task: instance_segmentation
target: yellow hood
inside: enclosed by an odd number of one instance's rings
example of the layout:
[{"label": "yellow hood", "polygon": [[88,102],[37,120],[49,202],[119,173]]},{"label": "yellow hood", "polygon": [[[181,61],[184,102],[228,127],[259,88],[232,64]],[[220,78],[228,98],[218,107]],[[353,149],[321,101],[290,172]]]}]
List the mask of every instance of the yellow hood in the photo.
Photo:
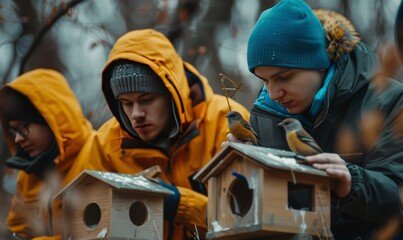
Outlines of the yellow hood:
[{"label": "yellow hood", "polygon": [[129,60],[149,65],[162,80],[171,94],[175,104],[179,118],[181,131],[183,132],[184,127],[194,120],[201,117],[205,112],[202,107],[198,107],[197,113],[193,112],[192,107],[191,91],[187,82],[188,81],[185,73],[185,69],[197,77],[202,82],[203,99],[202,103],[210,100],[214,92],[209,85],[207,79],[201,75],[194,67],[187,63],[183,62],[181,58],[177,53],[169,40],[161,33],[150,29],[132,31],[119,38],[112,49],[102,74],[102,89],[105,95],[106,100],[113,114],[118,117],[117,104],[110,87],[110,83],[111,71],[114,61],[119,60]]},{"label": "yellow hood", "polygon": [[[55,163],[64,169],[68,168],[73,162],[65,159],[69,159],[77,154],[92,131],[91,123],[85,117],[79,103],[64,77],[56,71],[48,69],[37,69],[24,74],[5,86],[0,91],[1,95],[4,88],[10,88],[28,97],[33,104],[44,118],[54,134],[59,150],[60,154]],[[5,131],[5,135],[12,154],[14,154],[16,147],[13,140]],[[3,129],[6,129],[6,123],[2,122]],[[6,102],[0,104],[8,104]]]}]

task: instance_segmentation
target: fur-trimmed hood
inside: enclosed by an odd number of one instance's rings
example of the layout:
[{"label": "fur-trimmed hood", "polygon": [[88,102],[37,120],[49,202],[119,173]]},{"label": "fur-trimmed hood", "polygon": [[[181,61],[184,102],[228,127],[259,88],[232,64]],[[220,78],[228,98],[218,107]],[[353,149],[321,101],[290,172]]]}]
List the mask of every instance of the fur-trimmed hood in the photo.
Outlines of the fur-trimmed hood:
[{"label": "fur-trimmed hood", "polygon": [[313,10],[314,12],[321,22],[325,31],[328,42],[327,54],[332,62],[336,62],[340,59],[343,54],[352,52],[355,47],[360,41],[361,39],[354,27],[348,19],[342,15],[336,12],[330,10],[320,9],[316,9],[318,10]]}]

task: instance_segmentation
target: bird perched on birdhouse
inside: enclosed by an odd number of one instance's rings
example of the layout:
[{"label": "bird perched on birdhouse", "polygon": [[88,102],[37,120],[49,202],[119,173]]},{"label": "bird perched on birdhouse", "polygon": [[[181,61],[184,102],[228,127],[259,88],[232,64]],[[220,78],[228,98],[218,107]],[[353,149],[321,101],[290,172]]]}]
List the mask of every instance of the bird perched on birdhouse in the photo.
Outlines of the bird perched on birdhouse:
[{"label": "bird perched on birdhouse", "polygon": [[226,116],[228,119],[228,121],[230,132],[233,136],[239,140],[244,143],[246,142],[250,142],[255,145],[259,145],[261,146],[260,140],[257,134],[253,129],[251,125],[244,119],[243,118],[240,113],[235,111],[230,111]]},{"label": "bird perched on birdhouse", "polygon": [[330,206],[331,192],[330,184],[331,178],[325,171],[314,168],[307,164],[299,164],[296,160],[296,154],[288,151],[239,143],[230,142],[207,164],[198,172],[194,175],[193,179],[208,184],[208,206],[207,221],[208,231],[205,239],[235,239],[239,240],[256,239],[333,239],[330,229]]},{"label": "bird perched on birdhouse", "polygon": [[318,154],[323,152],[321,148],[313,138],[303,127],[299,120],[292,118],[287,118],[278,124],[278,125],[284,128],[286,132],[286,138],[289,148],[294,152],[299,155],[306,156]]}]

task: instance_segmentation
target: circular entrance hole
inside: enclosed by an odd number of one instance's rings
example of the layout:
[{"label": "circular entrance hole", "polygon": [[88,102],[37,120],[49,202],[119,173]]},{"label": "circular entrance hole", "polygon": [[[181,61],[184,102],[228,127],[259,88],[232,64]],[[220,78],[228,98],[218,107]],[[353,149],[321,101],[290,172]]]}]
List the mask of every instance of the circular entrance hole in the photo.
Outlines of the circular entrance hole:
[{"label": "circular entrance hole", "polygon": [[83,220],[86,226],[90,228],[94,228],[99,224],[101,217],[101,210],[98,204],[94,203],[91,203],[87,205],[84,211]]},{"label": "circular entrance hole", "polygon": [[253,189],[250,189],[246,179],[240,179],[236,178],[230,185],[228,191],[228,195],[230,207],[233,214],[237,215],[242,217],[246,215],[251,207],[253,198]]},{"label": "circular entrance hole", "polygon": [[146,205],[144,203],[137,201],[130,206],[129,215],[131,221],[134,225],[139,226],[143,225],[146,221],[147,220],[148,212]]}]

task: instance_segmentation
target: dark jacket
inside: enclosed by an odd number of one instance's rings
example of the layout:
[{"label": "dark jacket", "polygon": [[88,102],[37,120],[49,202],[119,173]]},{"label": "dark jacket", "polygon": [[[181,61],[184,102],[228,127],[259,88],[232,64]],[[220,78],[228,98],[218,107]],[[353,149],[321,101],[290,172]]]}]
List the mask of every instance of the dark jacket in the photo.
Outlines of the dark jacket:
[{"label": "dark jacket", "polygon": [[[354,239],[359,236],[363,239],[367,239],[375,229],[385,223],[388,219],[396,214],[402,214],[402,209],[399,191],[403,178],[403,139],[395,131],[403,122],[398,123],[399,113],[401,118],[403,111],[403,85],[394,80],[384,79],[385,88],[380,92],[372,80],[379,65],[375,54],[363,42],[344,42],[351,45],[346,52],[330,52],[330,57],[336,66],[335,72],[328,87],[324,103],[320,112],[312,122],[311,127],[304,126],[325,152],[343,154],[339,152],[342,130],[348,129],[352,135],[356,145],[351,148],[356,152],[363,153],[360,157],[353,159],[345,159],[352,178],[352,188],[350,194],[346,197],[341,199],[336,196],[332,196],[332,231],[336,239]],[[251,111],[250,123],[258,134],[264,146],[288,150],[284,130],[276,125],[285,118],[260,107],[257,101]],[[369,146],[365,144],[369,140],[362,136],[360,130],[364,128],[365,123],[379,119],[367,113],[376,113],[380,120],[379,137],[373,145]],[[324,14],[316,12],[329,36],[333,36],[329,30],[329,26],[337,26],[334,21],[339,15],[332,17],[328,14]],[[351,25],[342,25],[348,28],[344,34],[354,33]],[[259,94],[268,94],[263,91]],[[370,129],[375,133],[376,129]]]}]

